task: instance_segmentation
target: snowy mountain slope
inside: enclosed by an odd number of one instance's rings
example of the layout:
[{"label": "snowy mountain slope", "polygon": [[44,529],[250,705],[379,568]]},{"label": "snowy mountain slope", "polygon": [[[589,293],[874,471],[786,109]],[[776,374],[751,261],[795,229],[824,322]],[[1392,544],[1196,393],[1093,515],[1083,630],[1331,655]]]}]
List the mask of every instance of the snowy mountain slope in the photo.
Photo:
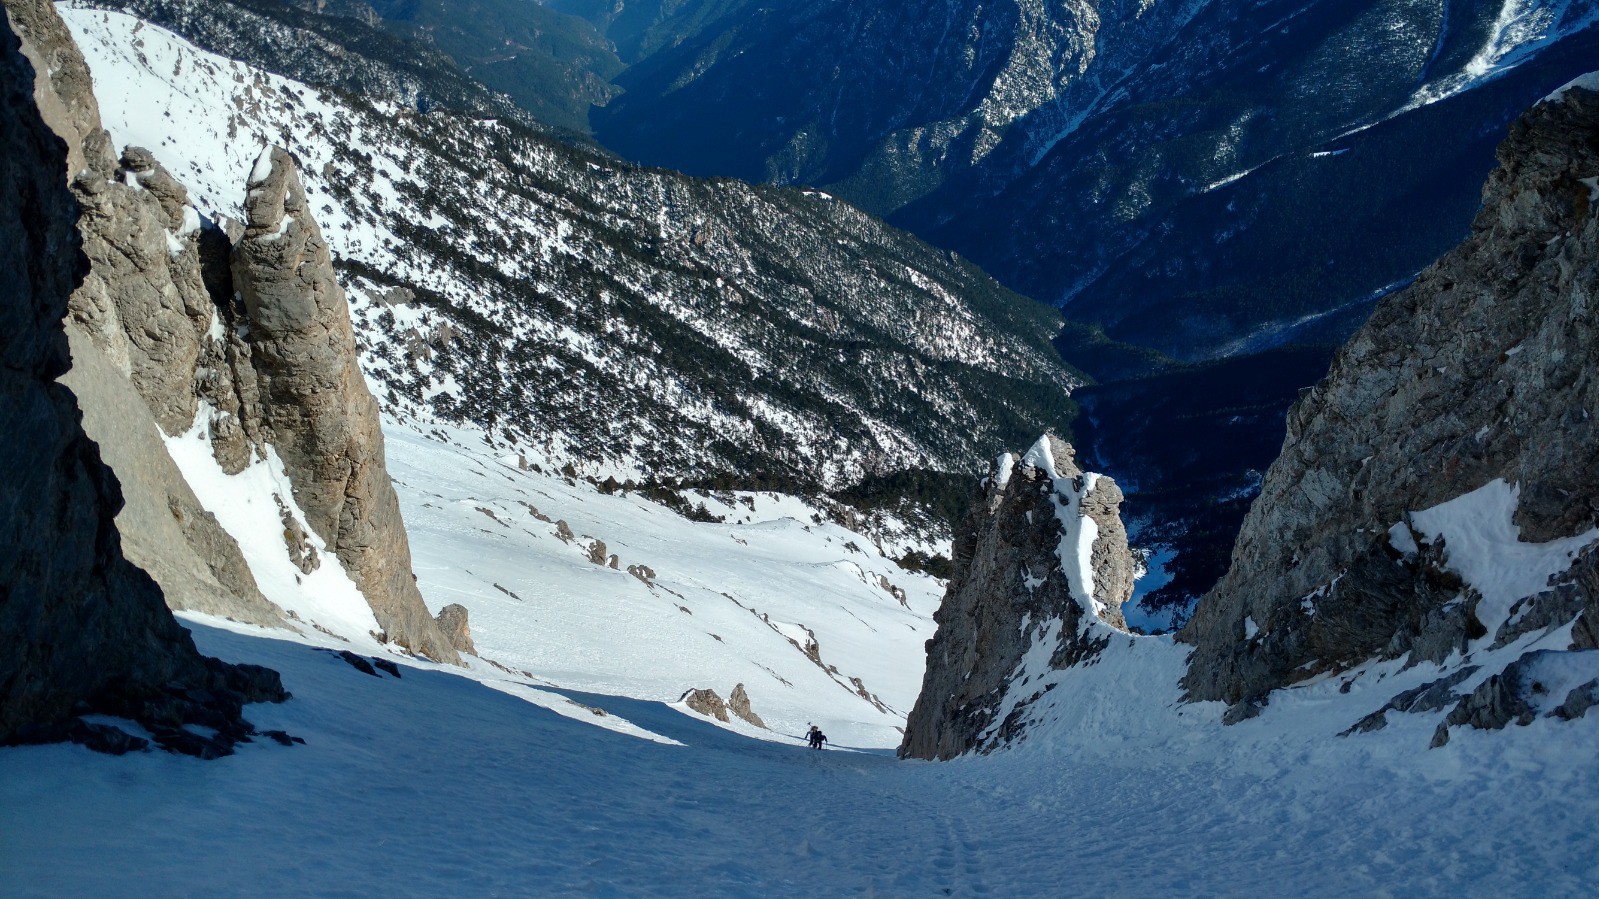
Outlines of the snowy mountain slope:
[{"label": "snowy mountain slope", "polygon": [[1599,812],[1592,747],[1599,721],[1543,722],[1497,734],[1465,732],[1441,750],[1419,751],[1429,728],[1400,721],[1387,731],[1342,741],[1331,735],[1326,711],[1375,701],[1363,682],[1341,695],[1330,682],[1279,719],[1220,728],[1212,706],[1171,707],[1182,655],[1156,637],[1104,661],[1047,695],[1073,714],[1013,751],[947,763],[904,763],[879,754],[823,752],[754,741],[653,703],[582,694],[572,697],[681,746],[616,734],[552,713],[457,677],[406,667],[401,680],[363,675],[333,656],[294,643],[246,638],[194,622],[202,651],[278,668],[296,696],[285,704],[246,710],[257,726],[283,729],[307,740],[303,746],[246,745],[233,757],[204,765],[158,753],[112,759],[65,745],[0,752],[0,863],[13,895],[307,892],[700,895],[806,892],[833,895],[1055,895],[1065,886],[1088,895],[1234,895],[1577,896],[1599,875],[1587,846]]},{"label": "snowy mountain slope", "polygon": [[817,510],[796,499],[769,493],[741,493],[729,504],[689,494],[726,522],[691,522],[638,495],[606,495],[542,466],[548,474],[521,469],[517,457],[496,456],[482,446],[480,434],[434,428],[430,436],[395,426],[388,430],[390,463],[412,540],[418,583],[433,608],[459,602],[469,609],[478,653],[565,688],[673,703],[691,688],[712,688],[724,699],[742,682],[758,715],[777,733],[798,735],[813,721],[843,745],[893,746],[921,682],[922,651],[943,586],[929,576],[904,571],[865,536],[820,520]]},{"label": "snowy mountain slope", "polygon": [[[336,557],[308,525],[274,451],[231,476],[219,468],[211,447],[211,408],[204,406],[192,429],[165,444],[202,504],[235,540],[264,596],[289,613],[294,635],[226,623],[249,634],[398,659],[471,678],[534,701],[564,704],[525,687],[589,691],[673,703],[691,689],[710,689],[727,699],[740,684],[769,731],[734,724],[764,739],[796,738],[813,721],[843,745],[894,746],[921,679],[922,651],[943,586],[934,577],[904,570],[892,559],[912,548],[947,556],[947,545],[887,544],[822,519],[825,510],[776,494],[688,494],[720,521],[693,522],[634,492],[606,493],[594,485],[559,474],[551,460],[496,453],[478,430],[454,428],[433,420],[385,423],[388,462],[401,502],[419,587],[432,613],[454,603],[467,608],[478,655],[465,671],[419,659],[381,638],[371,609]],[[321,560],[308,572],[284,551],[285,516],[291,516]]]},{"label": "snowy mountain slope", "polygon": [[[406,521],[417,545],[413,558],[432,611],[456,602],[473,614],[479,651],[494,663],[473,665],[472,674],[501,689],[518,678],[672,702],[694,687],[729,696],[739,684],[776,735],[819,722],[840,742],[893,746],[920,679],[920,651],[939,587],[931,577],[906,571],[890,559],[914,550],[925,556],[946,555],[949,547],[926,539],[927,528],[877,512],[871,537],[823,521],[837,512],[774,494],[686,494],[706,522],[691,522],[614,480],[602,486],[578,480],[570,456],[496,450],[481,428],[446,425],[427,405],[391,398],[389,463],[398,471]],[[225,129],[246,129],[249,115],[275,100],[325,122],[341,112],[301,89],[193,51],[171,36],[119,14],[67,9],[66,14],[93,61],[105,116],[118,142],[151,144],[188,178],[197,204],[229,210],[256,177]],[[235,475],[223,472],[212,449],[216,411],[203,401],[194,425],[165,444],[204,507],[236,541],[262,593],[290,614],[302,640],[373,654],[404,653],[384,643],[374,616],[339,562],[307,524],[279,460],[270,448]],[[355,222],[330,203],[321,208],[329,242],[348,251],[382,247],[391,263],[403,252],[383,223]],[[435,335],[450,330],[394,298],[393,287],[359,304],[357,320],[438,325]],[[220,109],[183,93],[184,86],[224,84],[242,92],[241,102]],[[308,567],[283,545],[287,530],[299,530],[321,564]],[[567,329],[562,335],[596,354],[613,351],[602,340]],[[617,475],[648,474],[616,465],[613,458],[576,460],[590,472],[606,461]],[[384,339],[376,327],[370,340],[382,390]],[[938,293],[942,285],[910,270],[905,276]],[[464,336],[439,340],[441,354]],[[311,162],[328,179],[327,160]],[[313,191],[312,206],[329,198]]]},{"label": "snowy mountain slope", "polygon": [[1012,430],[1061,423],[1071,415],[1066,392],[1076,381],[1047,346],[1055,326],[1048,312],[1005,292],[969,266],[916,242],[825,196],[693,180],[624,166],[605,156],[560,144],[506,121],[442,113],[415,116],[400,105],[331,95],[204,53],[168,33],[117,13],[64,9],[96,76],[107,125],[118,142],[148,144],[208,209],[229,214],[236,184],[263,141],[278,140],[299,156],[337,262],[346,274],[380,398],[392,409],[428,407],[449,419],[475,421],[506,446],[540,447],[584,465],[586,473],[650,471],[663,478],[731,471],[791,485],[839,484],[913,465],[956,470]]}]

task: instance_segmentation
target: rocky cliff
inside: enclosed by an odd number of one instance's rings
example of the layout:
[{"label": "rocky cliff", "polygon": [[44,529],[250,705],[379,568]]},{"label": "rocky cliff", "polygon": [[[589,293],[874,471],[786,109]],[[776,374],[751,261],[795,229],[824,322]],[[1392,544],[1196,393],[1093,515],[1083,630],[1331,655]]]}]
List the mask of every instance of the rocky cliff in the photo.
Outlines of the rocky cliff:
[{"label": "rocky cliff", "polygon": [[[1593,361],[1599,353],[1593,306],[1599,281],[1599,81],[1590,76],[1528,110],[1503,142],[1470,238],[1423,273],[1413,286],[1388,298],[1337,356],[1328,378],[1304,395],[1289,415],[1287,440],[1242,528],[1229,571],[1178,638],[1194,647],[1185,684],[1190,697],[1233,703],[1233,719],[1254,713],[1272,690],[1373,659],[1489,664],[1488,651],[1529,647],[1541,635],[1555,650],[1594,648],[1595,616],[1591,554],[1580,555],[1599,535],[1599,433],[1591,420],[1599,395]],[[1508,671],[1493,684],[1518,682]]]},{"label": "rocky cliff", "polygon": [[34,99],[47,125],[68,144],[66,175],[81,211],[77,224],[90,268],[69,302],[66,325],[74,363],[62,381],[77,395],[86,431],[118,474],[126,504],[117,519],[125,554],[158,581],[169,607],[208,613],[267,626],[283,626],[283,611],[262,596],[235,542],[202,506],[164,450],[159,437],[185,432],[197,412],[196,369],[216,362],[202,357],[215,311],[204,274],[211,243],[183,187],[146,151],[132,147],[118,161],[101,120],[87,65],[54,7],[44,0],[5,0],[5,10],[21,34],[23,53],[52,74],[35,85]]},{"label": "rocky cliff", "polygon": [[263,596],[235,539],[203,506],[162,444],[200,425],[223,474],[233,475],[276,454],[286,467],[303,523],[280,496],[287,556],[306,574],[319,564],[303,533],[308,525],[340,559],[390,639],[445,662],[459,660],[424,606],[414,583],[398,506],[386,472],[376,406],[358,370],[347,305],[287,154],[264,154],[259,176],[245,185],[248,225],[208,220],[193,206],[187,189],[147,150],[133,146],[113,158],[83,58],[56,10],[44,0],[5,0],[7,11],[25,28],[24,47],[56,73],[34,92],[50,126],[77,150],[68,173],[82,212],[79,227],[91,266],[68,306],[74,367],[64,381],[81,397],[87,431],[107,447],[108,459],[127,485],[128,505],[118,520],[130,555],[161,583],[169,605],[265,625],[285,626],[284,611]]},{"label": "rocky cliff", "polygon": [[[200,656],[187,632],[172,618],[154,581],[124,558],[112,517],[122,503],[118,483],[81,427],[73,395],[54,381],[70,364],[63,325],[69,296],[89,271],[76,227],[78,209],[63,179],[71,147],[50,131],[34,101],[35,64],[51,65],[35,52],[25,56],[13,27],[28,27],[10,16],[0,19],[0,431],[8,436],[0,445],[0,546],[0,629],[9,644],[0,658],[0,744],[71,739],[116,752],[148,744],[110,725],[88,723],[74,716],[94,711],[136,720],[165,747],[207,757],[225,753],[252,730],[241,714],[244,702],[286,699],[276,673],[253,666],[231,666]],[[214,728],[214,737],[186,729],[189,723]],[[49,67],[58,80],[70,70]]]},{"label": "rocky cliff", "polygon": [[956,573],[935,616],[938,630],[928,645],[928,667],[899,752],[902,757],[947,759],[971,750],[986,751],[1024,737],[1028,706],[1050,688],[1053,672],[1089,661],[1105,648],[1113,634],[1127,630],[1120,608],[1131,596],[1136,567],[1118,511],[1123,496],[1113,479],[1079,470],[1070,445],[1049,434],[1019,457],[1009,453],[1000,457],[978,490],[971,510],[956,532],[954,551]]},{"label": "rocky cliff", "polygon": [[246,231],[233,250],[233,276],[248,315],[250,349],[264,434],[284,461],[296,498],[309,524],[335,552],[365,596],[389,639],[439,661],[460,661],[424,605],[412,574],[410,551],[394,489],[386,468],[379,410],[358,367],[348,304],[336,279],[329,250],[312,215],[294,161],[285,151],[272,147],[262,153],[248,182]]}]

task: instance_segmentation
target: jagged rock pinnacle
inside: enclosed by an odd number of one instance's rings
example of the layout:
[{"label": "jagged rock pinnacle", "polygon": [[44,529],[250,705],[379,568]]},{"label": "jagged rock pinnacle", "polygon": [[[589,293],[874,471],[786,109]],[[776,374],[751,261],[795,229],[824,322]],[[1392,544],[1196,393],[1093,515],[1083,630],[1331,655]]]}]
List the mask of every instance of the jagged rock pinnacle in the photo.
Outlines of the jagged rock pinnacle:
[{"label": "jagged rock pinnacle", "polygon": [[334,551],[365,596],[389,639],[436,660],[458,662],[458,655],[424,605],[412,573],[410,552],[396,495],[387,471],[378,407],[359,370],[348,306],[336,279],[329,250],[312,215],[293,158],[275,146],[263,152],[248,180],[246,231],[234,249],[233,274],[248,313],[250,347],[259,390],[261,420],[268,437],[287,467],[296,499],[310,525]]},{"label": "jagged rock pinnacle", "polygon": [[1044,669],[1061,669],[1095,657],[1111,634],[1127,629],[1120,608],[1131,597],[1135,566],[1118,511],[1123,494],[1112,479],[1079,470],[1070,445],[1048,434],[1021,457],[1008,453],[998,459],[954,537],[956,573],[935,618],[939,629],[928,645],[928,668],[899,753],[903,757],[947,759],[971,750],[985,750],[1017,738],[1030,699],[1019,683],[1044,671],[1024,671],[1024,658],[1041,652]]}]

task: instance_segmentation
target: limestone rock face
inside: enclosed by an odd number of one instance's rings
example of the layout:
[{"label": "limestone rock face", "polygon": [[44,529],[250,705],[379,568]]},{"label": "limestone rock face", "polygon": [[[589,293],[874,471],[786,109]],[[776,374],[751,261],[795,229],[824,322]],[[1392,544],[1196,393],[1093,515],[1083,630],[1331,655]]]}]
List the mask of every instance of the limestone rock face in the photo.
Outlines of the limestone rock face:
[{"label": "limestone rock face", "polygon": [[131,380],[167,435],[183,433],[193,421],[197,408],[194,375],[201,352],[201,341],[212,320],[212,303],[201,275],[198,213],[189,206],[186,191],[144,150],[130,147],[116,173],[117,181],[82,176],[73,184],[83,210],[80,226],[92,268],[71,304],[72,317],[99,343],[113,362]]},{"label": "limestone rock face", "polygon": [[4,0],[5,13],[21,43],[21,54],[31,63],[33,71],[48,73],[48,77],[31,80],[34,103],[45,124],[66,142],[66,174],[69,181],[87,173],[102,180],[110,178],[115,168],[115,159],[110,138],[103,128],[89,70],[70,33],[49,0]]},{"label": "limestone rock face", "polygon": [[[187,632],[171,617],[153,580],[123,557],[113,516],[122,503],[118,483],[83,430],[71,393],[55,381],[70,365],[63,323],[69,298],[89,268],[76,227],[76,209],[63,177],[69,147],[46,126],[35,103],[35,70],[30,61],[50,58],[36,50],[26,58],[11,23],[21,18],[10,15],[0,23],[0,432],[7,436],[0,444],[0,547],[0,629],[9,644],[0,658],[0,743],[77,739],[115,752],[140,747],[145,741],[73,718],[87,709],[137,719],[166,746],[203,755],[221,754],[251,729],[241,716],[243,702],[287,698],[275,673],[253,666],[231,666],[200,656]],[[216,728],[215,739],[180,729],[191,721]]]},{"label": "limestone rock face", "polygon": [[34,97],[47,123],[68,145],[68,174],[82,211],[79,225],[91,268],[69,305],[73,317],[99,343],[115,365],[132,380],[167,434],[183,432],[194,418],[196,403],[192,382],[202,334],[211,321],[211,305],[200,277],[199,216],[188,204],[187,191],[162,169],[149,152],[132,147],[118,164],[101,121],[89,71],[68,30],[48,0],[5,0],[6,13],[22,33],[24,54],[51,77],[35,85]]},{"label": "limestone rock face", "polygon": [[[1094,658],[1112,635],[1127,629],[1120,608],[1131,597],[1135,565],[1118,512],[1122,494],[1112,479],[1080,471],[1070,446],[1051,434],[1022,456],[1002,455],[980,487],[969,513],[956,532],[954,546],[955,574],[935,618],[938,632],[928,643],[928,667],[899,752],[902,757],[947,759],[971,750],[985,751],[1022,737],[1028,707],[1042,687],[1036,682],[1050,673]],[[1023,664],[1028,656],[1040,664]]]},{"label": "limestone rock face", "polygon": [[284,627],[283,611],[263,597],[238,546],[194,494],[160,440],[156,424],[138,393],[105,357],[100,347],[69,318],[66,324],[72,351],[72,369],[60,379],[75,395],[83,413],[84,430],[100,445],[103,457],[124,485],[125,504],[116,519],[125,556],[154,576],[171,608],[196,611],[268,627]]},{"label": "limestone rock face", "polygon": [[87,67],[53,5],[41,0],[3,0],[9,19],[26,25],[22,51],[33,61],[48,61],[53,76],[33,88],[46,122],[68,144],[72,189],[81,209],[78,226],[90,268],[68,303],[73,366],[63,380],[77,395],[87,433],[101,445],[104,459],[117,473],[127,504],[117,518],[127,556],[157,579],[169,605],[268,626],[283,626],[282,611],[262,597],[233,539],[203,510],[157,436],[187,431],[197,412],[197,369],[226,370],[203,356],[217,292],[231,296],[231,282],[210,289],[201,273],[218,255],[184,188],[145,149],[129,148],[118,163],[101,123]]},{"label": "limestone rock face", "polygon": [[[1599,408],[1599,322],[1594,313],[1599,282],[1599,190],[1599,93],[1576,86],[1526,112],[1501,145],[1471,236],[1405,289],[1387,298],[1337,356],[1327,378],[1301,398],[1289,415],[1287,440],[1237,538],[1230,569],[1178,637],[1194,647],[1184,685],[1193,699],[1259,704],[1274,689],[1375,657],[1440,661],[1490,635],[1476,613],[1481,598],[1445,566],[1442,545],[1390,539],[1390,529],[1408,526],[1408,513],[1429,509],[1500,479],[1520,490],[1515,519],[1522,542],[1539,543],[1588,531],[1599,518],[1599,434],[1590,416]],[[1571,621],[1591,588],[1579,579],[1538,603],[1551,616],[1554,602],[1568,605],[1562,623]]]},{"label": "limestone rock face", "polygon": [[345,295],[336,281],[329,251],[312,216],[295,164],[286,152],[274,147],[263,153],[248,181],[246,230],[234,249],[233,275],[248,314],[249,340],[263,430],[285,463],[297,501],[311,526],[334,551],[367,599],[388,637],[412,650],[440,661],[459,662],[459,657],[425,607],[412,574],[410,553],[397,498],[386,469],[378,406],[356,365],[356,350]]},{"label": "limestone rock face", "polygon": [[477,655],[472,638],[468,618],[468,609],[458,604],[449,604],[442,608],[436,617],[439,628],[450,644],[459,652],[473,655]]}]

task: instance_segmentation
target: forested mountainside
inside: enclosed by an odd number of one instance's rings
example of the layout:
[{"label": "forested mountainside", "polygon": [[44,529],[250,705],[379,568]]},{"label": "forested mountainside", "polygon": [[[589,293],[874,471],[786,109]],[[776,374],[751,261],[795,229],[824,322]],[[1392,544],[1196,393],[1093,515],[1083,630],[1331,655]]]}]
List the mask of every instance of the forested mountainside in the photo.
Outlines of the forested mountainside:
[{"label": "forested mountainside", "polygon": [[[120,132],[146,144],[220,214],[236,215],[222,187],[268,139],[280,142],[298,157],[366,339],[371,374],[390,409],[420,403],[451,420],[477,422],[501,445],[547,448],[594,474],[694,479],[729,473],[769,484],[836,488],[911,467],[954,471],[1018,433],[1069,424],[1073,408],[1066,392],[1079,381],[1049,346],[1059,320],[1051,311],[1003,289],[975,268],[822,194],[695,179],[625,164],[603,153],[561,142],[510,117],[437,108],[419,112],[410,97],[354,97],[350,84],[384,84],[389,59],[359,56],[361,22],[340,18],[344,42],[326,47],[310,31],[283,68],[328,89],[266,77],[222,59],[200,56],[146,27],[137,58],[95,33],[139,28],[132,18],[80,9],[69,16],[104,87],[136,99]],[[249,21],[276,40],[289,25],[239,6],[206,21],[234,21],[228,29],[199,25],[176,3],[161,18],[221,52],[247,58],[271,53],[252,42]],[[183,139],[173,139],[160,125],[170,115],[188,122]]]},{"label": "forested mountainside", "polygon": [[[1032,1],[885,4],[817,0],[776,5],[683,3],[651,27],[681,32],[676,42],[661,40],[616,80],[625,92],[594,112],[597,135],[625,155],[694,172],[824,186],[974,259],[1011,288],[1064,307],[1073,319],[1103,325],[1110,336],[1192,360],[1309,338],[1335,343],[1360,324],[1377,292],[1409,277],[1462,237],[1501,130],[1527,103],[1584,70],[1599,41],[1594,8],[1567,0],[1504,3],[1410,0],[1046,4]],[[620,29],[634,3],[590,15]],[[709,24],[693,19],[698,10],[714,11]]]}]

